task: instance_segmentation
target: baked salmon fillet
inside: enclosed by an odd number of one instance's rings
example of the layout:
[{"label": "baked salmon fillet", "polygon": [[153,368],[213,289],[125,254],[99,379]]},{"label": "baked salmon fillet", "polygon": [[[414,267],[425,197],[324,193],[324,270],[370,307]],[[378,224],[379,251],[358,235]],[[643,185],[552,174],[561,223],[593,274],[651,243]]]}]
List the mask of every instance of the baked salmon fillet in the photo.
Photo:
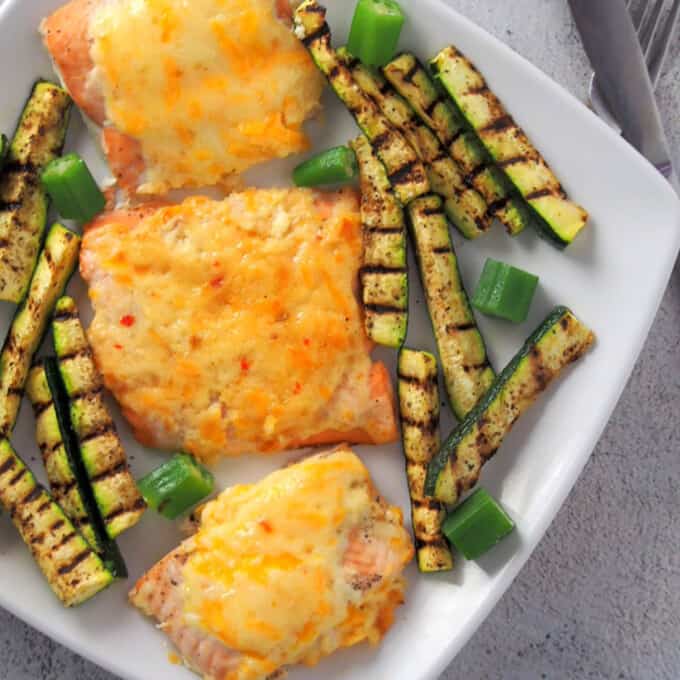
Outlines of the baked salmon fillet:
[{"label": "baked salmon fillet", "polygon": [[390,378],[384,364],[372,362],[356,294],[361,245],[358,199],[353,189],[328,194],[307,189],[252,190],[232,194],[220,202],[194,196],[177,205],[104,213],[86,229],[81,250],[81,268],[95,312],[88,334],[99,368],[141,443],[157,448],[188,451],[205,461],[248,452],[273,452],[309,445],[341,442],[378,444],[395,441],[398,437]]},{"label": "baked salmon fillet", "polygon": [[128,194],[162,194],[175,187],[232,186],[237,175],[255,164],[305,150],[309,144],[300,126],[319,107],[322,80],[304,48],[289,30],[291,7],[285,0],[73,0],[44,20],[41,27],[45,45],[66,88],[86,116],[101,129],[103,147],[117,182]]},{"label": "baked salmon fillet", "polygon": [[208,680],[262,680],[279,676],[285,667],[296,664],[314,665],[322,658],[340,648],[363,642],[378,643],[392,624],[395,609],[403,600],[405,585],[402,572],[414,553],[400,510],[381,499],[360,459],[347,447],[314,456],[273,473],[257,484],[233,486],[203,508],[198,531],[152,568],[137,584],[130,594],[131,603],[156,620],[177,648],[185,664]]}]

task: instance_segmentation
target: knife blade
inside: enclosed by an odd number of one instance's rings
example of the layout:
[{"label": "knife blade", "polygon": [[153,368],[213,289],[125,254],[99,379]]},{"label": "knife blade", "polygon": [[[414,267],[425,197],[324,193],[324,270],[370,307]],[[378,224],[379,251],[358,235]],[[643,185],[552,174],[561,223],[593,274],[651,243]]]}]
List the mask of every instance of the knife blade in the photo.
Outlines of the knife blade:
[{"label": "knife blade", "polygon": [[569,0],[569,4],[588,57],[596,73],[603,96],[622,127],[624,137],[665,176],[669,177],[672,172],[671,156],[656,102],[653,88],[637,34],[624,0]]}]

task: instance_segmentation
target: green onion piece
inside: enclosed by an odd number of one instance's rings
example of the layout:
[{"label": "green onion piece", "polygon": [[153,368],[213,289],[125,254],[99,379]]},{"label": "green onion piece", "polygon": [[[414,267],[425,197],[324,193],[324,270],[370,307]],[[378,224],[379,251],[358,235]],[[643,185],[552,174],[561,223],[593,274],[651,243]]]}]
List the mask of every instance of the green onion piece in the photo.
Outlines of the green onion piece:
[{"label": "green onion piece", "polygon": [[491,259],[487,259],[481,276],[474,293],[472,305],[485,314],[505,319],[516,323],[520,323],[526,320],[539,279],[534,275],[505,263]]},{"label": "green onion piece", "polygon": [[62,218],[75,220],[86,223],[105,208],[105,198],[98,186],[84,160],[74,152],[65,156],[55,159],[47,165],[41,176],[43,185],[53,201],[58,212]]},{"label": "green onion piece", "polygon": [[366,65],[371,66],[384,66],[392,59],[396,51],[405,17],[399,5],[393,0],[359,0],[355,10],[347,45],[348,51]]},{"label": "green onion piece", "polygon": [[479,488],[467,499],[447,516],[442,526],[442,530],[449,542],[469,560],[474,560],[478,558],[498,543],[514,529],[514,523],[504,510],[500,506],[483,488]]},{"label": "green onion piece", "polygon": [[345,146],[339,146],[327,150],[298,165],[293,172],[293,181],[297,187],[312,187],[322,185],[342,183],[352,180],[358,173],[358,167],[356,157],[353,151]]},{"label": "green onion piece", "polygon": [[214,484],[214,479],[211,473],[191,456],[185,453],[178,453],[170,460],[148,474],[138,481],[138,487],[148,505],[165,517],[171,520],[175,519],[213,492]]},{"label": "green onion piece", "polygon": [[9,140],[5,134],[0,134],[0,170],[1,170],[7,157],[9,148]]}]

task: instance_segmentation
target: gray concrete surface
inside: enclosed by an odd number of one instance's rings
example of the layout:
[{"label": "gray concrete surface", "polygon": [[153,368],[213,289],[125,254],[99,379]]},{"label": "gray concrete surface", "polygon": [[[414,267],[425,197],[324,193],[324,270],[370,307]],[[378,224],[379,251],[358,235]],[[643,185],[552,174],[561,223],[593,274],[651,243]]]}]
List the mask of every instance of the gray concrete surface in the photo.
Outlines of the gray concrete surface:
[{"label": "gray concrete surface", "polygon": [[[476,680],[500,678],[504,680],[577,679],[675,680],[680,677],[680,533],[677,526],[680,501],[680,268],[678,264],[650,336],[625,393],[583,475],[531,560],[482,627],[440,680]],[[589,70],[568,12],[566,0],[514,0],[505,4],[494,0],[448,0],[451,4],[516,49],[577,95],[584,99]],[[112,676],[47,639],[8,614],[0,611],[0,680],[115,680]],[[680,166],[680,37],[676,39],[660,92],[661,108],[672,144],[674,159]]]}]

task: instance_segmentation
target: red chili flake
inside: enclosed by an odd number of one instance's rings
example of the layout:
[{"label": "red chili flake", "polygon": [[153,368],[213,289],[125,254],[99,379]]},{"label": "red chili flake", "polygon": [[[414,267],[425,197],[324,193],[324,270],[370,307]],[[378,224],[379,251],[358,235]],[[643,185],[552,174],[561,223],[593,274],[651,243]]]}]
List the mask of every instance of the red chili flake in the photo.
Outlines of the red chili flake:
[{"label": "red chili flake", "polygon": [[122,350],[123,348],[124,347],[120,344],[116,343],[115,345],[114,343],[114,348],[118,350]]},{"label": "red chili flake", "polygon": [[135,322],[135,317],[132,315],[124,315],[120,320],[120,324],[126,327],[131,327]]},{"label": "red chili flake", "polygon": [[296,382],[294,388],[293,393],[297,395],[298,394],[301,392],[302,387],[300,383],[298,382]]},{"label": "red chili flake", "polygon": [[243,357],[242,359],[241,357],[240,365],[241,369],[243,372],[247,372],[250,368],[251,365],[245,357]]},{"label": "red chili flake", "polygon": [[224,280],[224,276],[220,275],[211,279],[210,284],[213,288],[218,288],[222,286]]},{"label": "red chili flake", "polygon": [[262,528],[263,528],[265,532],[269,533],[273,533],[273,528],[271,524],[271,523],[266,520],[261,520],[259,523]]},{"label": "red chili flake", "polygon": [[304,338],[303,340],[303,344],[307,347],[309,347],[311,344],[311,340],[308,338]]}]

